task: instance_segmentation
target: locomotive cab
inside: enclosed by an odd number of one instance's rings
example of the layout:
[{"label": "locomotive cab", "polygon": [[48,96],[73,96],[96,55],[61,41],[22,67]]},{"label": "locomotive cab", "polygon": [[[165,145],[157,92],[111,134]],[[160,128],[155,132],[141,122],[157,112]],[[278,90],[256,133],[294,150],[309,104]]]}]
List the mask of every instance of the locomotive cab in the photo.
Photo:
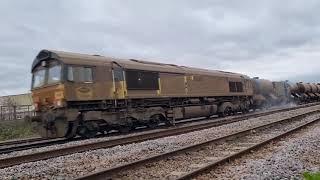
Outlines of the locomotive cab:
[{"label": "locomotive cab", "polygon": [[49,60],[44,60],[39,63],[35,67],[32,72],[32,89],[34,104],[36,111],[40,111],[45,109],[63,107],[64,105],[64,88],[63,83],[64,79],[63,74],[63,69],[64,65],[60,62],[56,60],[52,59],[47,59]]},{"label": "locomotive cab", "polygon": [[55,53],[46,50],[42,50],[35,59],[32,66],[32,80],[31,89],[35,110],[37,115],[32,120],[38,122],[37,130],[42,137],[52,138],[55,137],[68,137],[68,134],[72,134],[74,137],[76,129],[71,127],[78,125],[73,124],[79,115],[79,111],[71,108],[69,108],[69,101],[83,99],[83,100],[92,98],[94,89],[93,76],[93,66],[91,66],[68,64],[61,60]]},{"label": "locomotive cab", "polygon": [[32,79],[31,88],[32,94],[36,115],[32,120],[38,123],[37,130],[41,136],[49,138],[54,137],[61,137],[65,136],[68,129],[68,124],[65,118],[62,118],[56,122],[58,118],[55,114],[66,106],[65,99],[65,88],[64,84],[65,80],[65,75],[64,70],[66,65],[57,58],[53,57],[51,53],[46,51],[41,51],[37,56],[34,61],[32,67]]}]

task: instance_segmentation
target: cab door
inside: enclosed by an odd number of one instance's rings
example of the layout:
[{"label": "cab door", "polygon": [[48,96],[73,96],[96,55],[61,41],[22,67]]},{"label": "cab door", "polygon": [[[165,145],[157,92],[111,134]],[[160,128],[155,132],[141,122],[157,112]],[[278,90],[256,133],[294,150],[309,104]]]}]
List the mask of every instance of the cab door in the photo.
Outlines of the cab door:
[{"label": "cab door", "polygon": [[127,95],[127,91],[125,79],[125,72],[123,68],[118,64],[115,62],[113,62],[112,67],[113,86],[114,98],[117,99],[125,99]]}]

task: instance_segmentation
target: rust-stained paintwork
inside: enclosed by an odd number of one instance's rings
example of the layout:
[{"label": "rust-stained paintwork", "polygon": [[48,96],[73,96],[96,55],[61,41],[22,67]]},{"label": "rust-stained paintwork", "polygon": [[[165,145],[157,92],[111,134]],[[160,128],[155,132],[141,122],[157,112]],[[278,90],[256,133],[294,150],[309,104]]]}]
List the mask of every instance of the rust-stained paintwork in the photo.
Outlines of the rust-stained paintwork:
[{"label": "rust-stained paintwork", "polygon": [[[43,50],[39,53],[32,66],[32,73],[39,68],[47,67],[42,61],[51,61],[62,66],[62,77],[61,82],[53,85],[32,89],[33,99],[37,106],[38,115],[40,120],[39,125],[41,130],[40,135],[47,137],[71,137],[80,132],[80,136],[86,136],[82,132],[86,131],[86,123],[93,123],[92,127],[100,124],[106,130],[111,127],[120,129],[126,126],[132,126],[136,123],[150,125],[149,119],[174,124],[176,119],[191,118],[201,116],[210,116],[216,114],[224,116],[229,114],[233,111],[249,111],[254,92],[252,81],[247,75],[229,72],[201,69],[182,66],[131,59],[123,59],[58,51]],[[76,67],[91,68],[93,72],[93,80],[87,82],[69,81],[66,77],[69,66]],[[128,84],[126,78],[130,79],[129,71],[136,73]],[[56,132],[57,128],[62,131]],[[55,125],[55,121],[60,122]]]},{"label": "rust-stained paintwork", "polygon": [[46,87],[38,88],[33,90],[32,93],[33,102],[37,104],[37,106],[54,106],[55,102],[59,100],[64,100],[65,98],[65,86],[61,84],[54,84],[56,85],[51,85]]},{"label": "rust-stained paintwork", "polygon": [[[101,56],[88,55],[56,51],[49,51],[55,54],[59,61],[65,64],[72,65],[78,65],[94,67],[95,81],[92,83],[85,84],[85,83],[64,82],[64,96],[67,101],[81,101],[94,100],[117,99],[140,98],[179,97],[190,97],[213,96],[253,96],[253,90],[251,82],[248,76],[240,74],[228,72],[200,69],[174,65],[135,60],[128,60],[112,58]],[[159,90],[127,90],[125,81],[113,82],[112,67],[112,63],[116,63],[124,69],[137,69],[147,71],[159,72]],[[229,92],[229,81],[243,82],[244,92]],[[35,95],[39,92],[46,91],[41,88],[33,90]]]}]

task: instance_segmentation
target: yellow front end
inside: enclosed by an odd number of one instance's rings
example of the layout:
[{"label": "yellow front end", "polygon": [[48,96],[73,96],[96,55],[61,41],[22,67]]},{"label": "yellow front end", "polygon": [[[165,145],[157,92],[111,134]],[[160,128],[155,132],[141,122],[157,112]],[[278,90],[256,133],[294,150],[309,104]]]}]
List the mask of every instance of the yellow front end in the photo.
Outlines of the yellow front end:
[{"label": "yellow front end", "polygon": [[32,90],[32,95],[34,103],[35,110],[37,114],[33,119],[34,122],[37,122],[37,129],[36,129],[40,136],[48,138],[52,138],[65,137],[68,135],[69,129],[69,123],[66,114],[65,86],[61,84],[53,85],[45,87],[38,88]]},{"label": "yellow front end", "polygon": [[65,95],[65,86],[61,84],[57,85],[52,85],[47,87],[43,87],[32,90],[32,96],[34,104],[35,109],[37,112],[46,111],[52,109],[62,108],[66,106]]}]

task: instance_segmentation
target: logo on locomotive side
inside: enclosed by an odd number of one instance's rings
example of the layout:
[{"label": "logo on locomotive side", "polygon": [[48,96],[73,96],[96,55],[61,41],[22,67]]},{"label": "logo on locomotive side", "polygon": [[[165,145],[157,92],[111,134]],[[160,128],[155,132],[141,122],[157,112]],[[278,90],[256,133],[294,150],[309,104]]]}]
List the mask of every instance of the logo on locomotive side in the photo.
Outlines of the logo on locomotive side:
[{"label": "logo on locomotive side", "polygon": [[82,99],[92,98],[93,96],[93,92],[91,88],[85,87],[80,87],[76,89],[77,98]]}]

